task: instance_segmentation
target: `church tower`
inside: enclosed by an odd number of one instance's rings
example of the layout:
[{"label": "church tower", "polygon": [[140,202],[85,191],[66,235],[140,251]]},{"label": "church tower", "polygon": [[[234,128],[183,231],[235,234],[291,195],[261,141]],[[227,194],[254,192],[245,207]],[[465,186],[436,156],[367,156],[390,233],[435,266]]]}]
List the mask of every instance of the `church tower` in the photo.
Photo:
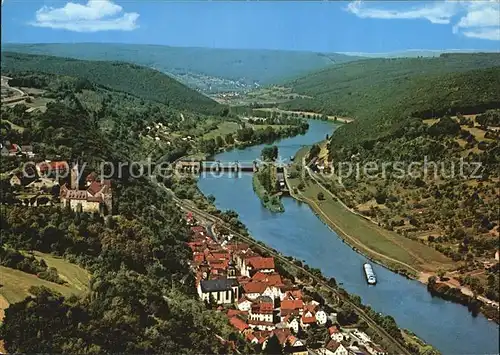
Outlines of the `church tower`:
[{"label": "church tower", "polygon": [[227,278],[236,278],[236,268],[232,259],[229,262],[227,272]]}]

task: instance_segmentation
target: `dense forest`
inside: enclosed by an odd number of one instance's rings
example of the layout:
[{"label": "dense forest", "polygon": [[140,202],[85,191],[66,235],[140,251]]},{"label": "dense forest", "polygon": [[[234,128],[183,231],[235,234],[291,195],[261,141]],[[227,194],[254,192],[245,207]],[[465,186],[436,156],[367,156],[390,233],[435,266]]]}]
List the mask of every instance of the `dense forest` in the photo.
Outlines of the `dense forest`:
[{"label": "dense forest", "polygon": [[[191,252],[185,243],[190,235],[179,210],[170,196],[158,191],[147,177],[133,178],[126,174],[113,179],[113,216],[104,217],[99,214],[75,212],[57,205],[32,207],[20,205],[17,188],[9,184],[10,175],[2,174],[1,195],[2,247],[0,251],[0,265],[28,273],[57,284],[63,283],[56,270],[24,252],[37,251],[60,256],[87,269],[92,275],[89,292],[79,296],[66,297],[46,287],[32,287],[25,301],[9,305],[0,328],[0,337],[9,353],[186,353],[229,353],[233,344],[222,339],[234,341],[239,349],[245,349],[242,338],[235,333],[221,314],[206,308],[195,293],[194,277],[189,267]],[[209,118],[197,112],[180,112],[164,104],[105,88],[93,82],[79,78],[30,72],[18,75],[13,80],[16,85],[34,86],[42,90],[46,103],[43,110],[29,111],[24,103],[12,107],[2,106],[1,139],[21,144],[32,144],[36,153],[35,160],[60,159],[71,161],[77,157],[88,164],[86,172],[103,161],[122,162],[147,153],[150,139],[146,137],[147,125],[164,123],[166,135],[176,132],[158,153],[170,155],[163,159],[173,159],[187,147],[179,133],[193,125],[196,121],[203,122]],[[2,173],[18,167],[24,162],[21,156],[1,156]],[[48,191],[55,199],[58,191]]]},{"label": "dense forest", "polygon": [[7,52],[2,52],[1,61],[2,75],[11,75],[15,73],[31,71],[42,73],[64,75],[87,80],[109,89],[133,95],[144,100],[156,101],[177,109],[193,109],[200,112],[217,113],[222,111],[223,107],[216,102],[160,72],[149,68],[123,62],[99,61],[86,61],[66,58],[35,55]]},{"label": "dense forest", "polygon": [[50,55],[90,60],[108,60],[129,62],[156,69],[163,72],[181,75],[191,73],[223,78],[252,85],[256,82],[262,85],[287,79],[329,66],[333,64],[347,62],[361,58],[335,53],[319,53],[296,51],[272,50],[230,49],[175,47],[151,45],[80,43],[73,44],[4,44],[2,50],[25,53]]},{"label": "dense forest", "polygon": [[431,58],[371,59],[342,64],[317,72],[289,83],[296,93],[312,96],[312,99],[298,99],[281,105],[286,108],[352,117],[356,119],[355,123],[338,128],[331,143],[336,147],[359,143],[366,140],[375,140],[393,132],[406,122],[410,116],[437,117],[446,113],[466,113],[500,106],[500,87],[499,78],[500,54],[443,54],[439,57]]}]

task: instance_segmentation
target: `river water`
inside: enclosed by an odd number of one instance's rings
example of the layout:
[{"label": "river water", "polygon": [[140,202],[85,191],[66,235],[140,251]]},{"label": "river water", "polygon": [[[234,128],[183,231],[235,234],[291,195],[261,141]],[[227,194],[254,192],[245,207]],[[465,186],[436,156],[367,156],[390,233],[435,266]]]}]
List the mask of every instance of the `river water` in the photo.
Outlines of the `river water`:
[{"label": "river water", "polygon": [[[236,211],[252,236],[286,255],[290,255],[304,261],[309,265],[320,269],[326,277],[334,277],[349,292],[361,296],[363,303],[371,306],[374,310],[393,316],[400,327],[407,328],[432,345],[444,354],[495,354],[499,353],[498,326],[481,315],[473,318],[466,307],[436,298],[431,297],[425,286],[416,281],[409,280],[378,265],[372,264],[378,280],[377,286],[367,286],[361,266],[367,260],[348,246],[312,212],[308,205],[299,202],[289,197],[283,199],[285,213],[273,213],[264,208],[252,189],[252,175],[244,173],[238,177],[227,174],[219,177],[211,176],[201,176],[198,186],[205,195],[213,195],[216,199],[215,205],[222,210],[230,209]],[[302,146],[309,145],[325,139],[325,135],[333,132],[336,126],[330,122],[310,120],[308,132],[304,135],[282,140],[275,143],[279,148],[279,156],[288,157],[293,156]],[[235,150],[218,154],[215,158],[224,162],[241,161],[251,161],[259,157],[264,144],[240,150]]]}]

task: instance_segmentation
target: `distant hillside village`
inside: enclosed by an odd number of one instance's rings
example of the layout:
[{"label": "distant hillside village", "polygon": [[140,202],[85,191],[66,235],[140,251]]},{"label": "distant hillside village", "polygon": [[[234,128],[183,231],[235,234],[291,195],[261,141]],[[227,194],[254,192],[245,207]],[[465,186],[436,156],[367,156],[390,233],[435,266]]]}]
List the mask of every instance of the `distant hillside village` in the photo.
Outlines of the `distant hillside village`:
[{"label": "distant hillside village", "polygon": [[197,225],[192,215],[188,213],[186,220],[191,227],[192,235],[189,245],[193,252],[192,268],[196,275],[196,286],[199,297],[209,306],[226,314],[229,322],[247,341],[264,350],[271,341],[280,343],[284,353],[302,355],[315,354],[304,337],[305,332],[311,329],[324,329],[325,341],[321,348],[313,350],[319,355],[379,355],[387,353],[374,343],[369,336],[356,328],[342,329],[338,323],[336,313],[327,313],[326,309],[306,294],[293,282],[283,277],[277,272],[274,258],[261,256],[255,252],[246,244],[232,240],[231,236],[226,236],[223,242],[219,243],[211,237],[205,227]]},{"label": "distant hillside village", "polygon": [[54,161],[46,160],[38,162],[27,161],[36,157],[31,145],[22,146],[6,141],[1,145],[2,156],[18,156],[26,158],[25,164],[22,170],[16,169],[8,173],[10,186],[14,188],[15,194],[11,199],[27,206],[53,205],[58,204],[79,212],[99,213],[103,215],[112,214],[113,204],[111,180],[101,179],[95,171],[81,171],[77,162],[71,163],[67,161]]}]

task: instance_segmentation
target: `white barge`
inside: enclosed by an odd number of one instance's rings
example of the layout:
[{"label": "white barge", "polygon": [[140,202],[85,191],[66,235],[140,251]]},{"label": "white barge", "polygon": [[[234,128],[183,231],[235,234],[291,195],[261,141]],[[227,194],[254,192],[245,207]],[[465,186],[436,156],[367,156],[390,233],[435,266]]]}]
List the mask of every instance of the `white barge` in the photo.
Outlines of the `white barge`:
[{"label": "white barge", "polygon": [[374,272],[371,265],[367,263],[364,263],[363,266],[364,272],[366,277],[367,283],[371,285],[375,285],[377,282],[377,280]]}]

